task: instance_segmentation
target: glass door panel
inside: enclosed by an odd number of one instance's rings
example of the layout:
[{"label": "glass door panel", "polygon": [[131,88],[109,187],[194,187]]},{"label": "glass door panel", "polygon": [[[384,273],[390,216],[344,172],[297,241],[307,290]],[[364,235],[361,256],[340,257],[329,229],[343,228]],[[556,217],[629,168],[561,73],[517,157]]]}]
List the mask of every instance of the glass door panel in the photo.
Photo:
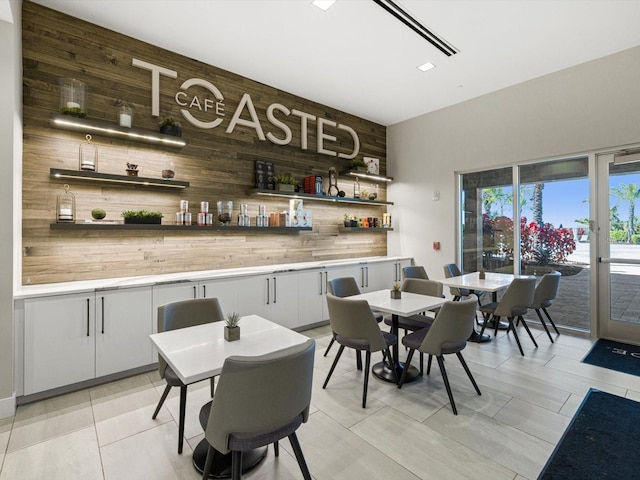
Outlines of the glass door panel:
[{"label": "glass door panel", "polygon": [[632,343],[640,343],[640,222],[637,209],[640,199],[640,155],[622,153],[599,155],[597,159],[600,176],[598,196],[602,199],[599,206],[600,231],[599,252],[600,266],[598,278],[599,284],[599,318],[600,336]]}]

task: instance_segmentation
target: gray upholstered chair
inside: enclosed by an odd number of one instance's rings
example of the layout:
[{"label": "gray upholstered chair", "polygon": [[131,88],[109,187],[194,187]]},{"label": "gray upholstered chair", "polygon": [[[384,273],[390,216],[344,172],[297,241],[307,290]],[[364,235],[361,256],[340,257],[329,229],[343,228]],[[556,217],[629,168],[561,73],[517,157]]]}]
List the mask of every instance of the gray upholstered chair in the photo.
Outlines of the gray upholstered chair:
[{"label": "gray upholstered chair", "polygon": [[[403,338],[402,343],[410,349],[405,364],[409,365],[415,351],[429,355],[427,374],[430,372],[432,357],[436,356],[454,415],[457,415],[457,410],[446,371],[444,361],[444,354],[456,354],[475,389],[478,395],[482,395],[461,353],[466,346],[466,341],[473,329],[476,302],[475,295],[468,299],[456,302],[450,301],[443,304],[438,315],[430,327],[417,331]],[[402,387],[405,377],[406,368],[405,368],[398,384],[398,388]]]},{"label": "gray upholstered chair", "polygon": [[523,277],[515,278],[506,290],[499,302],[493,302],[481,306],[480,310],[486,318],[481,330],[480,335],[484,333],[485,327],[488,321],[494,320],[495,326],[494,337],[497,333],[498,327],[501,317],[507,318],[509,322],[507,332],[512,331],[521,354],[525,356],[516,330],[514,319],[522,323],[529,336],[537,349],[538,346],[530,330],[523,317],[526,314],[529,307],[533,303],[536,284],[536,280],[534,276]]},{"label": "gray upholstered chair", "polygon": [[[372,352],[382,351],[389,364],[395,365],[389,347],[397,342],[397,337],[390,333],[381,331],[367,301],[338,297],[329,293],[327,299],[330,323],[336,342],[341,345],[323,385],[324,390],[343,352],[345,347],[354,348],[357,352],[365,351],[364,387],[363,388],[362,407],[366,408],[366,402],[371,356]],[[395,368],[391,368],[396,384],[397,382]]]},{"label": "gray upholstered chair", "polygon": [[[356,280],[352,277],[340,277],[328,281],[327,289],[329,293],[342,298],[357,295],[361,293]],[[335,336],[334,334],[323,355],[326,356],[333,345],[335,341]],[[361,355],[357,354],[357,366],[358,370],[362,370]],[[384,319],[383,315],[375,313],[376,322],[380,322]]]},{"label": "gray upholstered chair", "polygon": [[314,340],[309,339],[305,343],[260,356],[249,357],[233,356],[226,359],[220,377],[215,397],[201,409],[200,420],[205,432],[205,438],[209,445],[202,479],[208,479],[216,452],[223,454],[231,453],[231,479],[237,480],[241,479],[242,453],[273,443],[276,457],[279,453],[278,440],[288,437],[304,478],[310,480],[311,477],[295,432],[301,424],[308,420],[311,397],[315,346]]},{"label": "gray upholstered chair", "polygon": [[411,278],[424,279],[429,279],[425,269],[423,266],[405,266],[402,270],[403,279]]},{"label": "gray upholstered chair", "polygon": [[552,344],[554,341],[544,320],[540,312],[542,310],[553,327],[556,333],[559,334],[558,329],[546,309],[551,306],[553,301],[556,297],[558,292],[561,275],[558,271],[553,271],[542,276],[542,277],[535,289],[533,301],[529,308],[534,309]]},{"label": "gray upholstered chair", "polygon": [[[217,298],[203,298],[174,302],[158,307],[158,332],[173,330],[224,320],[224,315]],[[172,387],[180,387],[180,392],[178,452],[182,454],[184,438],[184,427],[186,407],[187,387],[179,378],[163,358],[159,354],[158,359],[159,375],[166,380],[167,384],[154,413],[152,419],[156,418]],[[214,377],[210,378],[211,386],[211,394],[213,397],[214,385]]]}]

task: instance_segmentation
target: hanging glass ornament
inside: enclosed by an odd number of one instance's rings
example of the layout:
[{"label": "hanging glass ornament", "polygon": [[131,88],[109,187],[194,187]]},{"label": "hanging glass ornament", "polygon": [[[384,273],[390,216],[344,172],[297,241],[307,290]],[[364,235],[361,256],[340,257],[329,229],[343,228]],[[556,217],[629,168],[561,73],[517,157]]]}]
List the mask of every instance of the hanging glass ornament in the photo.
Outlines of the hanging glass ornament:
[{"label": "hanging glass ornament", "polygon": [[75,197],[73,193],[69,192],[69,184],[63,184],[64,192],[59,194],[57,197],[56,212],[56,223],[75,223]]}]

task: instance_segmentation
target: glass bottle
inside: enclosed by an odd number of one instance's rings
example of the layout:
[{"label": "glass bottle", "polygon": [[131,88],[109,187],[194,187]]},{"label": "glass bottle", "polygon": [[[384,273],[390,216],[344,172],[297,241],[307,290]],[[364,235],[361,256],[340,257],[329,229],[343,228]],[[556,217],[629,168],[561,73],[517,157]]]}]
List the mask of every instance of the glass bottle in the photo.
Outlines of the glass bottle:
[{"label": "glass bottle", "polygon": [[97,171],[98,167],[98,150],[96,146],[91,143],[92,137],[90,134],[86,134],[86,139],[87,141],[80,144],[79,149],[79,169],[87,171]]},{"label": "glass bottle", "polygon": [[64,192],[59,194],[57,197],[56,208],[56,223],[75,223],[75,197],[73,193],[69,192],[69,184],[63,184]]},{"label": "glass bottle", "polygon": [[354,184],[354,198],[360,198],[360,187],[359,180],[360,179],[356,178]]},{"label": "glass bottle", "polygon": [[60,110],[62,114],[78,117],[86,117],[87,113],[86,99],[87,95],[87,88],[85,83],[75,79],[64,78],[59,80],[60,94]]},{"label": "glass bottle", "polygon": [[165,179],[173,179],[175,176],[175,165],[172,159],[167,155],[165,155],[165,156],[162,168],[162,178]]}]

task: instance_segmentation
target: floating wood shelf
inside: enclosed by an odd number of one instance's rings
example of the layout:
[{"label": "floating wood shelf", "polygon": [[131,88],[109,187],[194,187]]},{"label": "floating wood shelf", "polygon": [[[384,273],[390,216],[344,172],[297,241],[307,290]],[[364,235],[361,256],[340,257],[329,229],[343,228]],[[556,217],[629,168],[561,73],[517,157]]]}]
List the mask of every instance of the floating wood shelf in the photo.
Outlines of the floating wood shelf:
[{"label": "floating wood shelf", "polygon": [[189,225],[153,224],[127,224],[119,223],[115,224],[103,223],[88,223],[54,223],[50,224],[50,230],[155,230],[181,231],[200,232],[222,232],[237,233],[241,232],[280,233],[294,233],[302,231],[311,231],[313,227],[241,227],[233,225],[224,226],[220,225],[207,226]]},{"label": "floating wood shelf", "polygon": [[264,189],[253,189],[250,193],[257,195],[282,197],[293,198],[298,198],[306,200],[315,201],[358,204],[369,205],[375,205],[379,206],[384,205],[393,205],[393,202],[389,202],[378,200],[368,200],[356,198],[340,197],[320,195],[311,194],[296,192],[287,192]]},{"label": "floating wood shelf", "polygon": [[390,177],[366,172],[362,172],[350,170],[346,171],[338,173],[342,176],[349,176],[361,178],[373,181],[385,182],[389,183],[393,181],[393,177]]},{"label": "floating wood shelf", "polygon": [[52,114],[50,117],[50,123],[53,127],[68,130],[77,131],[132,141],[176,148],[182,148],[188,144],[182,137],[177,137],[163,134],[148,129],[120,127],[117,123],[100,120],[81,118],[59,114]]},{"label": "floating wood shelf", "polygon": [[381,233],[395,230],[392,228],[383,228],[377,227],[379,228],[371,227],[367,228],[361,227],[347,227],[341,226],[339,228],[339,232],[344,233]]},{"label": "floating wood shelf", "polygon": [[131,176],[123,175],[100,173],[92,171],[60,169],[50,168],[50,176],[56,178],[64,178],[113,183],[129,184],[143,186],[174,188],[183,189],[189,187],[189,182],[164,179]]}]

